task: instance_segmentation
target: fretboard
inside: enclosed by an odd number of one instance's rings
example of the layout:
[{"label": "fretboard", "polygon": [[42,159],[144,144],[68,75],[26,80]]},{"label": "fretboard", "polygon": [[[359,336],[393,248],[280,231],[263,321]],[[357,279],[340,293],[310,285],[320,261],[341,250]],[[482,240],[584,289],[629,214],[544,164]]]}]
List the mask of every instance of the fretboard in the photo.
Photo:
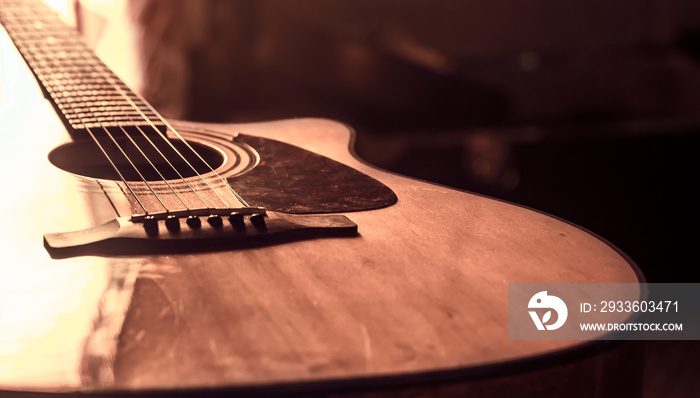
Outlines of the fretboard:
[{"label": "fretboard", "polygon": [[46,96],[52,103],[71,135],[80,136],[91,130],[140,130],[146,134],[164,132],[166,128],[162,118],[123,82],[89,49],[78,32],[64,23],[56,13],[40,0],[0,0],[0,21],[34,74]]}]

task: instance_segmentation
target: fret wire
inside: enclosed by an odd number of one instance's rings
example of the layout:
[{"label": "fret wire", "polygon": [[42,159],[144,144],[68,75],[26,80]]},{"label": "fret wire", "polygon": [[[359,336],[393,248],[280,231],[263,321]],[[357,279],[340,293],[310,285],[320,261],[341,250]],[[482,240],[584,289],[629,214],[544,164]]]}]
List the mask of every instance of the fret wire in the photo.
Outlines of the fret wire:
[{"label": "fret wire", "polygon": [[[109,155],[94,133],[91,128],[87,127],[85,129],[91,137],[117,174],[136,200],[140,207],[144,210],[145,214],[149,213],[147,208],[126,179],[114,161]],[[130,164],[134,170],[139,175],[141,179],[161,204],[163,208],[167,210],[167,208],[161,199],[146,180],[141,173],[121,147],[107,128],[102,127],[103,130],[121,152],[124,157]],[[20,45],[26,48],[27,47],[23,45],[22,38],[18,37],[12,37],[16,45]],[[27,54],[31,56],[31,53]]]},{"label": "fret wire", "polygon": [[[60,61],[52,57],[48,57],[43,49],[47,47],[45,40],[38,40],[43,36],[33,33],[15,34],[16,41],[22,41],[17,45],[25,50],[26,58],[36,72],[37,77],[42,81],[47,92],[51,95],[68,124],[75,129],[85,129],[85,125],[76,124],[76,112],[92,112],[92,109],[84,109],[86,104],[77,104],[86,99],[86,95],[101,95],[96,99],[118,99],[122,102],[113,102],[111,104],[122,107],[107,109],[108,113],[96,111],[86,127],[95,126],[95,122],[102,122],[102,128],[105,123],[114,126],[114,121],[128,121],[138,114],[130,112],[133,107],[114,90],[114,86],[120,88],[122,92],[129,89],[114,76],[95,55],[86,51],[67,56]],[[52,32],[52,36],[68,37],[70,42],[80,50],[84,50],[84,46],[75,33],[66,29],[61,32]],[[112,79],[111,85],[104,84],[104,78],[97,80],[107,73]],[[72,58],[74,65],[67,66],[59,62]],[[134,104],[143,112],[149,109],[142,104]],[[27,36],[31,37],[32,43],[26,44]],[[145,112],[147,117],[157,117],[149,112]],[[86,67],[94,68],[90,73]],[[131,94],[132,101],[137,98]],[[80,115],[84,119],[89,115]],[[54,27],[59,26],[57,22]]]},{"label": "fret wire", "polygon": [[[126,152],[109,131],[107,127],[103,126],[102,128],[113,142],[119,149],[122,154],[139,176],[143,182],[153,194],[166,212],[171,211],[168,207],[145,178],[142,173],[134,163],[132,159],[126,154]],[[142,156],[148,163],[188,211],[192,210],[177,192],[143,151],[123,126],[119,126],[120,129]],[[93,106],[85,106],[81,103],[82,107],[76,109],[82,109],[86,108],[91,111],[87,114],[93,115],[96,113],[92,110]],[[83,125],[86,124],[86,119],[83,118],[81,113],[75,113]],[[92,132],[91,135],[102,150],[102,146],[98,141]],[[136,198],[134,191],[129,187],[132,193]],[[124,179],[124,183],[128,186],[128,182]],[[144,207],[144,211],[148,214],[148,210]],[[116,169],[116,164],[110,160]],[[107,157],[109,157],[104,150],[103,151]],[[120,176],[123,174],[117,171]],[[141,202],[137,197],[137,201]],[[98,121],[99,124],[103,123]]]},{"label": "fret wire", "polygon": [[[132,91],[92,53],[86,50],[85,44],[73,29],[66,27],[55,15],[33,16],[14,16],[17,21],[31,22],[34,29],[15,23],[11,35],[18,46],[22,48],[25,58],[62,113],[68,124],[87,131],[103,152],[143,209],[148,212],[95,135],[92,130],[97,124],[108,135],[167,212],[167,207],[110,132],[106,124],[118,126],[185,206],[189,207],[145,154],[125,128],[123,122],[144,120],[146,126],[134,125],[199,199],[206,206],[205,201],[164,155],[142,128],[151,127],[213,192],[229,208],[228,203],[194,167],[190,162],[168,139],[160,127],[171,130],[178,138],[224,185],[243,206],[250,207],[238,194],[167,121],[160,117],[153,107],[140,96]],[[86,104],[84,98],[94,98],[95,93],[102,97]],[[49,42],[58,48],[60,57],[55,56],[57,49],[48,47]],[[95,112],[94,107],[102,107],[101,111]],[[73,65],[65,65],[69,60]],[[41,28],[44,32],[35,32]],[[107,80],[107,84],[99,84]]]},{"label": "fret wire", "polygon": [[[169,142],[164,134],[160,134],[165,142],[171,146],[171,147],[181,158],[195,173],[200,178],[211,188],[227,207],[231,207],[226,200],[223,199],[209,184],[206,180],[173,145]],[[157,135],[159,131],[153,123],[123,91],[117,84],[113,84],[114,88],[118,90],[126,100],[132,104],[133,108],[137,110],[143,120],[152,127]],[[191,186],[187,180],[183,178],[181,174],[175,169],[180,178],[200,200],[207,208],[211,208],[201,196],[198,191]],[[137,128],[149,142],[151,142],[146,133],[138,126],[135,127]],[[108,73],[104,78],[109,79]],[[160,152],[156,147],[156,151]],[[158,114],[152,109],[154,113]]]},{"label": "fret wire", "polygon": [[[102,152],[133,196],[146,215],[148,215],[149,211],[124,176],[117,165],[109,155],[99,140],[89,127],[86,127],[85,129]],[[163,201],[153,188],[143,176],[136,166],[115,138],[109,131],[107,127],[102,126],[101,128],[111,140],[141,179],[141,181],[145,184],[165,210],[167,211],[167,207]],[[85,120],[78,116],[81,123],[86,125]]]},{"label": "fret wire", "polygon": [[[246,207],[250,207],[230,186],[227,182],[217,174],[213,169],[189,144],[167,121],[161,118],[160,121],[164,123],[192,152],[194,154],[222,181],[228,186],[236,199]],[[230,205],[190,163],[179,150],[177,150],[164,134],[160,134],[165,143],[171,147],[184,162],[210,189],[224,203],[226,207],[231,207]],[[154,124],[130,98],[124,94],[119,87],[115,85],[115,87],[124,97],[128,102],[132,103],[133,107],[140,113],[142,118],[146,121],[155,132],[160,133]],[[138,93],[133,93],[151,112],[157,115],[157,111],[148,104]],[[205,205],[206,202],[195,189],[191,187],[189,183],[183,177],[183,179],[192,190],[200,199]],[[146,136],[139,126],[136,127]]]},{"label": "fret wire", "polygon": [[[125,84],[113,81],[111,73],[105,73],[104,68],[99,68],[105,79],[109,79],[110,84],[99,85],[102,87],[110,87],[110,85],[116,89],[127,102],[132,102],[133,106],[126,106],[119,109],[124,110],[136,110],[136,112],[129,112],[127,120],[134,121],[133,116],[142,116],[145,121],[148,121],[148,115],[145,115],[139,104],[133,103],[129,97],[128,93],[124,92]],[[205,206],[208,207],[205,200],[201,196],[182,175],[177,169],[155,144],[148,136],[138,124],[136,128],[140,131],[143,136],[153,147],[179,177],[190,189]],[[191,210],[179,194],[163,176],[159,170],[147,156],[135,141],[121,125],[121,129],[151,166],[187,209]],[[85,104],[81,104],[82,108],[73,108],[75,111],[86,108],[90,109],[93,115],[98,114],[91,110],[91,106]],[[127,112],[122,112],[117,116],[123,116]],[[228,205],[222,197],[222,201]],[[157,133],[157,128],[153,128]],[[181,156],[185,161],[187,160]]]}]

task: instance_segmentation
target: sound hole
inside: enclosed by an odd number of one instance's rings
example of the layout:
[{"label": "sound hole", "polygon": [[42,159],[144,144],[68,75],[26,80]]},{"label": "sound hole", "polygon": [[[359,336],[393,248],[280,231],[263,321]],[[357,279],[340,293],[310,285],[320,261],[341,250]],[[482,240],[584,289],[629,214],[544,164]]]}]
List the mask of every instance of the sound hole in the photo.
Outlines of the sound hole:
[{"label": "sound hole", "polygon": [[168,143],[161,141],[156,148],[153,144],[142,138],[135,144],[128,140],[117,140],[117,145],[113,142],[101,143],[108,156],[116,166],[118,173],[97,144],[91,141],[79,141],[67,143],[56,148],[49,153],[49,160],[56,166],[66,171],[76,174],[94,178],[114,180],[121,180],[119,173],[128,181],[159,181],[163,179],[172,180],[205,174],[221,166],[225,160],[224,153],[211,146],[196,142],[189,142],[190,149],[188,145],[179,140],[171,139]]}]

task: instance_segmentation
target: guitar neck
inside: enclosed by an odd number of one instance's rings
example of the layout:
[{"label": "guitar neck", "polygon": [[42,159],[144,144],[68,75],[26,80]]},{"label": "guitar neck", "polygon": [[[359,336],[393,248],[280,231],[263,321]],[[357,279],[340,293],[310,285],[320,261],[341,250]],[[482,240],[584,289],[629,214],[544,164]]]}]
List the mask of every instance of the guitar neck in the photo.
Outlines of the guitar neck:
[{"label": "guitar neck", "polygon": [[70,134],[76,137],[83,137],[92,129],[101,130],[108,129],[113,131],[126,130],[159,133],[166,132],[166,124],[151,106],[124,83],[89,49],[78,32],[64,23],[56,13],[40,0],[0,0],[0,21],[35,76],[45,95],[51,102]]}]

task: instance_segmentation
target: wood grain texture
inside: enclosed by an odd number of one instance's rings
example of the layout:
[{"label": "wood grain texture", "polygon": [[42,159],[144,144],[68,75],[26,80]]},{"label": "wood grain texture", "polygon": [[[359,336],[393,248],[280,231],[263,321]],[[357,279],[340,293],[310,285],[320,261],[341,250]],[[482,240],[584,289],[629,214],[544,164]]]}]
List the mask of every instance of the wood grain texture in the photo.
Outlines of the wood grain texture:
[{"label": "wood grain texture", "polygon": [[[145,258],[121,338],[117,357],[115,387],[129,389],[251,385],[395,375],[488,365],[554,352],[581,344],[573,341],[523,341],[507,340],[507,283],[519,282],[638,282],[638,276],[625,258],[604,242],[577,227],[537,212],[479,196],[409,179],[374,169],[356,160],[347,150],[351,132],[342,124],[323,120],[306,119],[224,127],[228,131],[279,139],[336,159],[385,183],[397,193],[398,203],[388,208],[345,214],[359,226],[360,237],[306,241],[248,250]],[[203,129],[211,126],[179,124],[182,129]]]},{"label": "wood grain texture", "polygon": [[[378,377],[395,376],[417,379],[432,371],[482,369],[578,346],[581,342],[555,341],[512,341],[507,339],[507,284],[514,282],[637,282],[637,276],[625,258],[604,242],[575,226],[521,207],[379,171],[354,159],[347,150],[350,131],[343,125],[325,120],[298,120],[259,124],[215,127],[231,134],[237,132],[281,139],[335,158],[382,181],[395,191],[400,201],[388,208],[347,214],[359,227],[360,237],[321,239],[251,249],[192,254],[109,258],[87,257],[56,261],[50,259],[40,243],[43,233],[82,228],[109,220],[121,206],[128,208],[128,201],[116,202],[103,185],[63,173],[46,161],[45,152],[64,139],[56,117],[35,118],[37,109],[50,109],[47,103],[35,103],[26,115],[11,108],[3,113],[3,125],[17,133],[2,157],[24,171],[20,176],[5,167],[2,178],[15,189],[2,197],[2,205],[17,210],[8,214],[3,229],[3,282],[8,286],[23,280],[28,289],[23,294],[4,288],[2,300],[5,311],[13,300],[34,295],[56,285],[64,287],[69,298],[76,294],[68,281],[76,281],[83,310],[45,319],[46,329],[28,342],[42,349],[29,352],[47,368],[39,376],[29,364],[27,378],[1,378],[3,388],[62,391],[84,387],[112,390],[174,389],[267,386],[285,382],[310,387],[328,380],[342,380],[362,385]],[[86,357],[80,342],[97,334],[92,322],[105,323],[94,315],[119,279],[116,275],[140,268],[131,305],[118,341],[112,382],[110,357],[105,358],[107,377],[85,362],[100,361],[93,351]],[[596,378],[595,360],[586,362],[588,377]],[[183,130],[209,129],[213,126],[178,124]],[[115,344],[114,336],[101,341],[104,350]],[[467,389],[480,388],[483,382],[476,380]],[[57,314],[65,314],[65,305],[57,307]],[[35,146],[37,135],[47,139]],[[3,365],[12,366],[5,355]],[[66,345],[66,335],[74,342]]]}]

